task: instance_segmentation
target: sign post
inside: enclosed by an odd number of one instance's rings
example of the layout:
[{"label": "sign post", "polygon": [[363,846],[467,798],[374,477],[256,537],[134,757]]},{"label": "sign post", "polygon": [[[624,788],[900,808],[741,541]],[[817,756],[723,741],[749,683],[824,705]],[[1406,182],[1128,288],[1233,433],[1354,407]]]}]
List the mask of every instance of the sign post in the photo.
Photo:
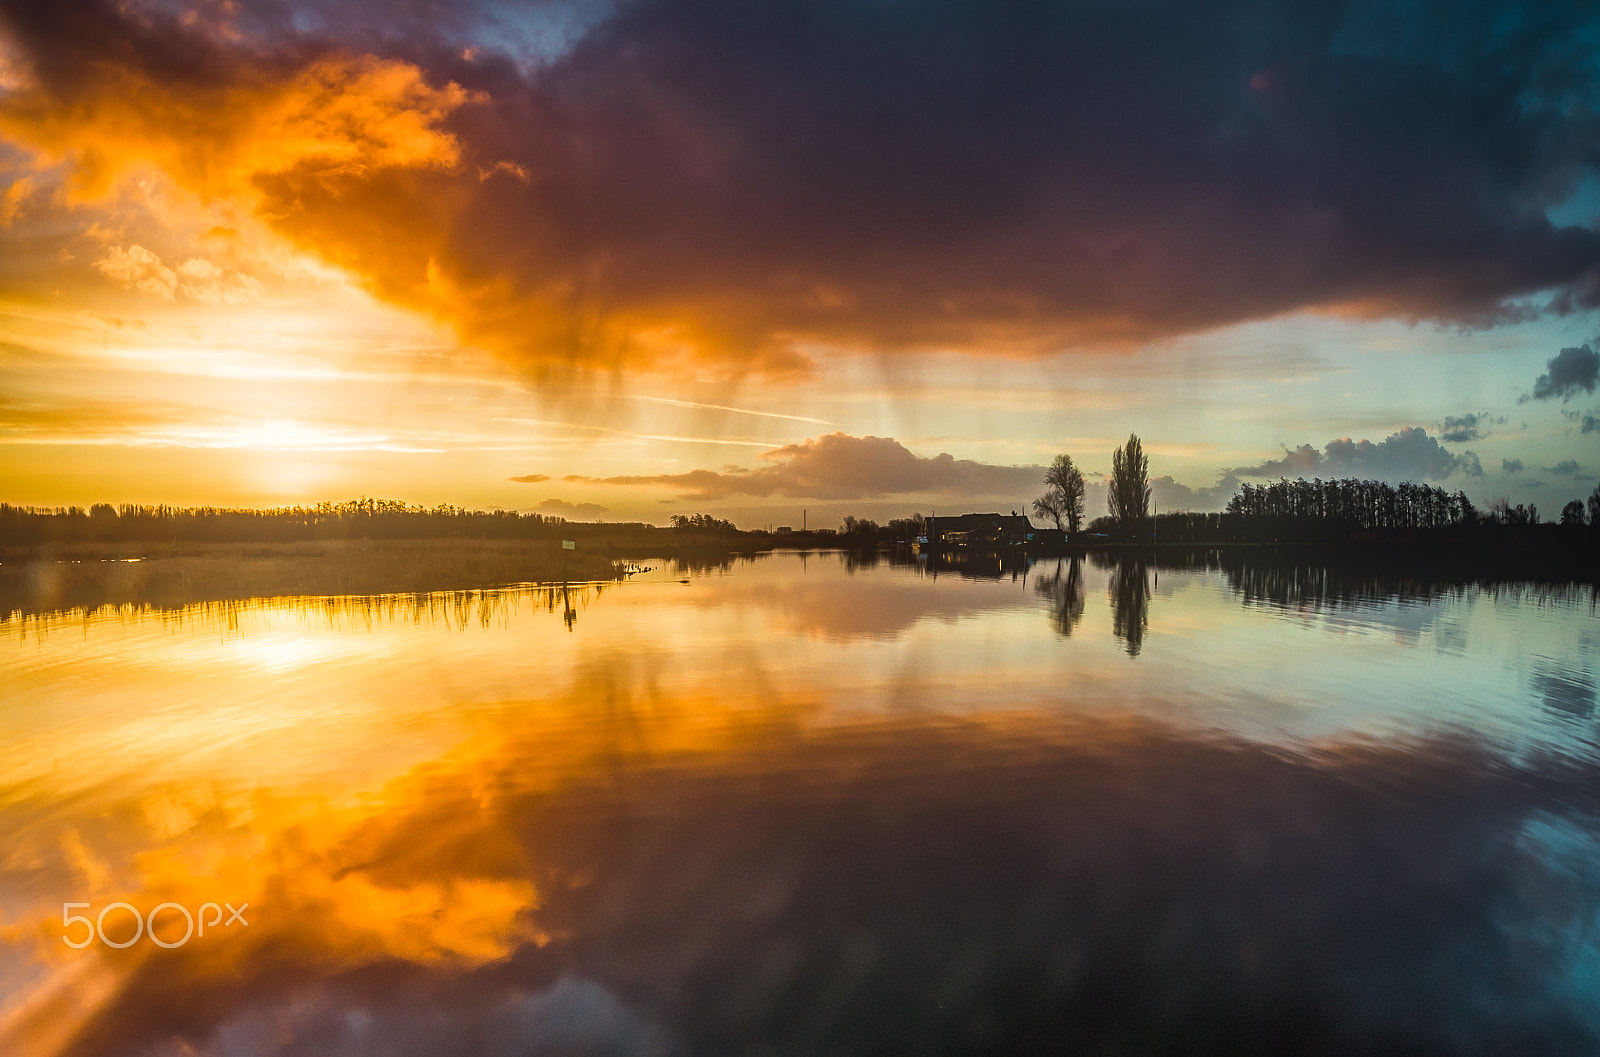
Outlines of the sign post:
[{"label": "sign post", "polygon": [[571,606],[568,590],[567,559],[567,554],[577,548],[574,540],[562,540],[563,558],[563,591],[562,595],[564,612],[563,617],[570,634],[577,615]]}]

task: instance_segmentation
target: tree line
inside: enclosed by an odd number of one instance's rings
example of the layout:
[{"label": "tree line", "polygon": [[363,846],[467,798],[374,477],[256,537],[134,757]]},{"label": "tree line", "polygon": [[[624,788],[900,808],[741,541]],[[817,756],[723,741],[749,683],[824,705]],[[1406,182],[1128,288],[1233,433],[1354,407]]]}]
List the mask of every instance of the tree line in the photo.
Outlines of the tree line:
[{"label": "tree line", "polygon": [[[1112,453],[1112,472],[1107,482],[1108,515],[1087,524],[1090,534],[1184,541],[1241,541],[1289,534],[1331,539],[1342,533],[1442,529],[1479,525],[1525,526],[1541,523],[1537,506],[1499,501],[1480,511],[1464,493],[1411,482],[1396,484],[1359,478],[1282,480],[1260,485],[1242,484],[1222,514],[1175,513],[1152,517],[1149,462],[1138,436],[1131,434],[1127,442]],[[1031,503],[1033,514],[1074,535],[1083,530],[1085,479],[1069,454],[1055,457],[1044,476],[1045,492]],[[1598,484],[1586,501],[1574,499],[1562,507],[1560,524],[1600,526],[1600,488]]]},{"label": "tree line", "polygon": [[429,508],[396,501],[363,497],[345,502],[263,509],[95,504],[87,509],[75,506],[48,508],[0,504],[0,544],[127,542],[189,542],[260,543],[311,540],[453,538],[538,539],[573,530],[562,518],[504,510],[471,510],[444,504]]},{"label": "tree line", "polygon": [[[0,546],[57,543],[278,543],[325,540],[466,538],[481,539],[523,539],[578,538],[622,532],[644,536],[668,531],[640,522],[571,522],[561,517],[501,509],[475,510],[444,504],[432,507],[364,497],[343,502],[262,509],[164,505],[104,504],[47,508],[0,503]],[[914,539],[923,529],[921,513],[883,523],[847,515],[836,533],[856,545]],[[769,534],[743,532],[732,521],[703,513],[670,515],[672,536],[696,539]]]},{"label": "tree line", "polygon": [[1258,486],[1243,484],[1227,505],[1226,513],[1268,518],[1333,521],[1365,530],[1436,528],[1478,523],[1481,516],[1463,492],[1450,493],[1443,489],[1415,483],[1389,484],[1381,481],[1356,479],[1285,480]]},{"label": "tree line", "polygon": [[[1445,528],[1476,525],[1537,525],[1542,522],[1536,504],[1512,504],[1502,499],[1479,511],[1462,491],[1451,493],[1444,489],[1409,482],[1393,485],[1381,481],[1354,479],[1301,479],[1254,486],[1245,483],[1230,501],[1226,512],[1265,518],[1333,522],[1364,530]],[[1560,525],[1600,525],[1600,485],[1596,486],[1586,501],[1575,499],[1564,505],[1559,518]]]},{"label": "tree line", "polygon": [[731,521],[716,518],[703,512],[689,515],[675,514],[669,518],[672,528],[681,532],[693,532],[722,534],[735,533],[739,531]]}]

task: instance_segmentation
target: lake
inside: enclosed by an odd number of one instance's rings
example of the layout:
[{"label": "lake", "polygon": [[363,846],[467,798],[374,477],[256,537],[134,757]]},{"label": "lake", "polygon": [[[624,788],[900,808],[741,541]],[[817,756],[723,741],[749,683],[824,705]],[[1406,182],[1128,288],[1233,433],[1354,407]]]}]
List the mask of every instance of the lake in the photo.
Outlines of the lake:
[{"label": "lake", "polygon": [[1600,869],[1596,729],[1600,624],[1589,588],[1459,584],[1206,554],[1156,565],[1130,559],[934,562],[813,552],[686,568],[665,562],[620,584],[367,597],[290,598],[9,618],[0,629],[0,1053],[11,1055],[437,1055],[781,1053],[1454,1054],[1600,1053]]}]

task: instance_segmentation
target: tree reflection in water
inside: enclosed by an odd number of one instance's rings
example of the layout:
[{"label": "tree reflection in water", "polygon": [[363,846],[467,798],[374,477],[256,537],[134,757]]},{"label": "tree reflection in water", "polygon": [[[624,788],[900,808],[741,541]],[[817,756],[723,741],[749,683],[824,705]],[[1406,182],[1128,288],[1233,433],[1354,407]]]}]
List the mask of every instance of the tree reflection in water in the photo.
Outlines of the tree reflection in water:
[{"label": "tree reflection in water", "polygon": [[1083,579],[1083,563],[1080,557],[1057,559],[1053,571],[1036,576],[1036,590],[1039,595],[1049,600],[1052,624],[1059,634],[1070,637],[1084,616],[1085,606],[1085,589]]},{"label": "tree reflection in water", "polygon": [[1116,556],[1096,554],[1092,558],[1099,565],[1109,566],[1111,573],[1108,585],[1108,595],[1111,603],[1113,634],[1122,641],[1129,657],[1137,657],[1141,650],[1144,636],[1149,626],[1150,564],[1144,557],[1127,554]]}]

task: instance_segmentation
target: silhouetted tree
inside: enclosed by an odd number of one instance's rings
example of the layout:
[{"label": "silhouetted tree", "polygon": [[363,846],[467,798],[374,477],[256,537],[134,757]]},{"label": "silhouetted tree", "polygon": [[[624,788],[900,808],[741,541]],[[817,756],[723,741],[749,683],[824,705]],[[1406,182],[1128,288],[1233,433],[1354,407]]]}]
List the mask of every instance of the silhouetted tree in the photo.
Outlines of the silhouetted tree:
[{"label": "silhouetted tree", "polygon": [[298,540],[460,538],[533,539],[547,537],[559,519],[504,510],[469,510],[445,504],[430,508],[395,501],[363,497],[345,502],[265,509],[242,509],[135,505],[49,508],[21,507],[0,503],[0,542],[13,545],[46,542],[137,542],[182,540],[188,542],[282,542]]},{"label": "silhouetted tree", "polygon": [[1583,501],[1574,499],[1570,501],[1563,507],[1560,517],[1560,523],[1566,525],[1583,525],[1585,521],[1585,513]]},{"label": "silhouetted tree", "polygon": [[1588,522],[1591,526],[1600,527],[1600,485],[1597,485],[1588,498],[1587,502]]},{"label": "silhouetted tree", "polygon": [[1116,527],[1116,521],[1113,517],[1103,515],[1094,519],[1088,523],[1087,530],[1091,535],[1100,534],[1110,534]]},{"label": "silhouetted tree", "polygon": [[876,536],[880,531],[880,526],[876,522],[869,519],[846,516],[843,520],[841,532],[845,535],[856,536]]},{"label": "silhouetted tree", "polygon": [[[1337,523],[1364,530],[1433,528],[1476,523],[1480,516],[1463,492],[1451,494],[1442,489],[1408,482],[1395,485],[1373,480],[1344,479],[1331,481],[1298,479],[1257,486],[1244,484],[1226,507],[1229,514],[1294,521],[1319,521]],[[1489,520],[1497,519],[1491,510]]]},{"label": "silhouetted tree", "polygon": [[884,527],[885,534],[892,540],[910,541],[916,539],[922,532],[924,528],[924,517],[919,513],[914,513],[911,517],[891,519]]},{"label": "silhouetted tree", "polygon": [[1526,505],[1520,504],[1512,506],[1506,498],[1499,498],[1492,505],[1487,519],[1492,523],[1508,525],[1531,525],[1539,523],[1539,516],[1536,505],[1530,504]]},{"label": "silhouetted tree", "polygon": [[703,513],[688,515],[670,515],[673,528],[684,531],[711,532],[738,532],[732,521],[718,519]]},{"label": "silhouetted tree", "polygon": [[1131,435],[1125,446],[1114,451],[1112,457],[1112,474],[1108,496],[1110,514],[1125,528],[1147,519],[1151,491],[1148,480],[1148,458],[1142,453],[1142,445],[1137,435]]},{"label": "silhouetted tree", "polygon": [[1044,480],[1046,492],[1033,502],[1033,510],[1036,516],[1053,520],[1055,527],[1077,533],[1081,527],[1084,507],[1084,478],[1069,455],[1063,454],[1056,457],[1047,471]]}]

